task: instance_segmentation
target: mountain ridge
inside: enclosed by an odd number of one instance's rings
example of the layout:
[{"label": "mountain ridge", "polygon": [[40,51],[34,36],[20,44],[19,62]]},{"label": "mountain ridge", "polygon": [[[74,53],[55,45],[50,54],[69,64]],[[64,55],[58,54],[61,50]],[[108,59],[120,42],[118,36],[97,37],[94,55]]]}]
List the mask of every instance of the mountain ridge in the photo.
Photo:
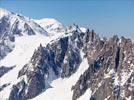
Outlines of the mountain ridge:
[{"label": "mountain ridge", "polygon": [[[8,35],[4,38],[0,38],[1,41],[9,41],[9,43],[13,43],[14,47],[0,61],[0,70],[1,74],[0,89],[0,99],[3,100],[9,99],[10,100],[26,100],[30,99],[37,100],[64,100],[126,100],[134,100],[134,44],[132,40],[124,37],[120,38],[116,35],[108,39],[106,38],[102,38],[93,30],[82,28],[75,24],[72,26],[68,27],[64,30],[63,26],[60,31],[55,30],[49,31],[55,34],[52,37],[46,29],[34,22],[33,23],[36,27],[31,32],[28,27],[26,34],[29,35],[24,35],[25,31],[22,31],[22,35],[19,34],[18,36],[11,34],[12,38]],[[7,19],[4,19],[0,18],[0,32],[3,34],[7,34],[17,32],[12,30],[8,32],[7,28],[10,28],[10,25],[1,26],[7,22]],[[45,35],[42,35],[42,31],[38,31],[36,35],[32,33],[38,28],[37,27],[41,27],[41,29]],[[49,18],[48,24],[53,24],[55,20]],[[0,45],[1,49],[3,46],[7,48],[6,44]],[[32,20],[27,21],[29,26],[30,21]],[[22,20],[25,17],[21,16]],[[13,28],[16,30],[17,26]],[[23,26],[19,29],[22,30]],[[9,23],[11,21],[9,18]]]}]

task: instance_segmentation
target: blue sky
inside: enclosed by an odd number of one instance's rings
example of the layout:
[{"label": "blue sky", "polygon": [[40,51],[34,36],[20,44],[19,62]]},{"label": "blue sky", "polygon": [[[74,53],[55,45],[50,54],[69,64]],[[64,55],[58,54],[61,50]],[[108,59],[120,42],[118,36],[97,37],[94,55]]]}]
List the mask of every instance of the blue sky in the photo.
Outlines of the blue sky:
[{"label": "blue sky", "polygon": [[10,11],[20,13],[26,16],[28,16],[34,18],[39,19],[47,17],[50,18],[54,18],[58,20],[65,25],[69,25],[75,22],[76,23],[81,26],[88,27],[91,29],[93,29],[98,33],[104,36],[110,36],[114,34],[118,34],[119,36],[123,35],[129,37],[134,37],[134,0],[0,0],[0,7],[4,8]]}]

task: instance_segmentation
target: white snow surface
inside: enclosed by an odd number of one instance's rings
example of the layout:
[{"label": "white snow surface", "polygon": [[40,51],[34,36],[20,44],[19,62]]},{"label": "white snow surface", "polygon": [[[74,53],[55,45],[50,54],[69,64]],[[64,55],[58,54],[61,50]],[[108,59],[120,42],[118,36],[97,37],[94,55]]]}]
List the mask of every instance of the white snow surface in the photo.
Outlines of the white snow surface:
[{"label": "white snow surface", "polygon": [[38,20],[34,20],[42,26],[45,27],[55,24],[59,25],[57,24],[61,25],[61,23],[56,20],[52,18],[45,18]]},{"label": "white snow surface", "polygon": [[110,96],[108,96],[108,97],[103,100],[109,100]]},{"label": "white snow surface", "polygon": [[91,94],[92,92],[90,88],[88,89],[87,89],[85,93],[79,98],[76,100],[90,100]]},{"label": "white snow surface", "polygon": [[85,33],[87,30],[86,28],[82,27],[80,27],[80,30]]},{"label": "white snow surface", "polygon": [[121,85],[121,86],[125,85],[126,81],[127,83],[128,78],[130,78],[130,77],[133,72],[133,71],[132,69],[129,73],[127,72],[123,72],[121,76],[121,83],[120,81]]},{"label": "white snow surface", "polygon": [[7,98],[9,97],[9,94],[11,90],[12,85],[18,82],[19,80],[18,78],[17,80],[18,73],[21,68],[22,70],[22,68],[25,64],[29,62],[36,48],[37,49],[41,43],[43,47],[44,46],[52,40],[54,40],[63,34],[61,34],[55,35],[57,36],[52,36],[50,37],[39,34],[37,35],[33,35],[29,36],[27,35],[19,37],[16,37],[15,43],[15,47],[12,52],[9,53],[4,59],[0,60],[0,66],[4,66],[8,67],[16,65],[14,66],[17,66],[3,76],[1,77],[0,81],[0,85],[7,84],[7,83],[11,83],[12,84],[3,89],[0,93],[0,97],[5,97],[3,98],[0,98],[1,100],[5,100],[4,98]]},{"label": "white snow surface", "polygon": [[[10,83],[10,85],[4,88],[0,93],[0,100],[5,100],[9,97],[11,90],[13,84],[15,84],[21,80],[21,78],[17,79],[18,75],[18,73],[23,67],[23,66],[29,62],[34,52],[39,46],[41,44],[45,47],[47,43],[51,43],[53,39],[55,41],[57,38],[67,36],[71,34],[71,33],[67,35],[64,34],[64,27],[61,23],[54,19],[50,18],[46,18],[39,20],[34,20],[19,14],[12,13],[4,9],[0,8],[0,18],[4,17],[2,16],[7,16],[9,19],[11,28],[9,32],[10,33],[12,32],[12,28],[13,28],[16,21],[20,21],[19,22],[18,28],[23,30],[22,31],[23,36],[15,36],[15,41],[14,43],[15,47],[12,52],[9,53],[4,59],[0,60],[0,66],[7,66],[5,67],[17,66],[11,70],[4,75],[0,78],[0,86]],[[81,74],[83,74],[88,67],[89,67],[88,64],[86,57],[85,59],[84,57],[82,62],[79,68],[73,75],[68,78],[62,79],[63,78],[59,78],[51,82],[51,84],[49,84],[53,87],[46,90],[46,91],[33,99],[34,100],[45,100],[43,99],[48,100],[71,100],[73,92],[71,90],[72,86],[75,85]],[[27,33],[24,33],[25,27],[24,29],[24,25],[25,23],[29,25],[34,31],[37,34],[29,36]],[[52,36],[48,35],[47,31],[48,32],[51,33],[56,33]],[[83,31],[85,31],[84,27],[80,29]],[[58,30],[56,29],[61,28],[59,32],[56,31]],[[81,56],[83,57],[83,53],[81,50]],[[41,34],[39,33],[43,33],[46,35]],[[85,93],[86,95],[89,93]],[[84,98],[84,96],[81,97]],[[41,27],[38,26],[40,25]],[[47,32],[44,31],[46,30]]]},{"label": "white snow surface", "polygon": [[[75,85],[75,84],[79,78],[81,74],[83,74],[85,71],[89,66],[88,67],[88,62],[86,58],[83,58],[83,60],[78,69],[75,73],[68,78],[63,79],[61,78],[57,79],[51,82],[53,83],[49,84],[53,87],[48,89],[47,90],[31,100],[45,100],[43,99],[48,100],[70,100],[72,99],[73,91],[71,91],[72,86]],[[85,94],[89,96],[87,97],[90,97],[90,93],[89,91],[91,90],[87,90]],[[84,98],[87,96],[82,96],[82,98]],[[82,57],[83,57],[83,53],[81,52]],[[79,99],[82,100],[87,100],[85,99]]]},{"label": "white snow surface", "polygon": [[0,18],[6,15],[10,14],[10,12],[2,8],[0,8]]},{"label": "white snow surface", "polygon": [[14,50],[10,53],[2,60],[0,62],[0,66],[8,66],[6,67],[15,66],[13,65],[17,66],[12,70],[7,73],[3,76],[1,77],[0,82],[1,84],[0,85],[6,84],[7,83],[11,83],[11,85],[6,88],[1,92],[0,93],[3,97],[8,97],[9,94],[11,89],[12,84],[16,83],[18,81],[17,78],[19,70],[29,61],[33,54],[35,49],[36,49],[41,43],[44,47],[48,41],[49,43],[50,37],[46,37],[41,35],[34,35],[32,36],[28,36],[16,37],[15,46]]},{"label": "white snow surface", "polygon": [[24,31],[26,30],[25,25],[26,23],[35,33],[36,34],[41,34],[48,35],[46,31],[38,25],[38,24],[28,17],[24,16],[20,14],[13,13],[9,11],[5,10],[7,9],[0,8],[0,19],[5,16],[7,17],[8,21],[9,25],[10,23],[10,28],[8,34],[9,32],[9,34],[13,32],[11,31],[15,28],[14,27],[18,21],[18,29],[21,29],[23,31],[21,32],[23,35],[27,35],[28,33]]},{"label": "white snow surface", "polygon": [[[63,32],[64,31],[64,27],[60,22],[55,19],[51,18],[42,18],[44,19],[36,20],[34,18],[34,21],[47,31],[49,33],[57,33],[58,32],[57,29],[59,28],[61,33],[61,31]],[[61,30],[61,29],[62,29],[63,30]]]}]

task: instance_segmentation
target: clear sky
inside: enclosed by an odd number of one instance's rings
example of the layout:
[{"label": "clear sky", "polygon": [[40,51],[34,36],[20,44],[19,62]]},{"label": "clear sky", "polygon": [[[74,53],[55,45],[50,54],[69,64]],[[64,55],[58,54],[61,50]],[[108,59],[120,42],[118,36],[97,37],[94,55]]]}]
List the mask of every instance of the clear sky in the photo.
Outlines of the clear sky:
[{"label": "clear sky", "polygon": [[26,16],[28,16],[34,18],[39,19],[47,17],[50,18],[54,18],[58,20],[65,25],[69,25],[75,22],[76,23],[81,26],[88,27],[95,30],[98,34],[99,33],[104,36],[110,36],[113,34],[123,35],[129,37],[134,37],[134,0],[0,0],[0,7],[4,8],[10,11],[20,13]]}]

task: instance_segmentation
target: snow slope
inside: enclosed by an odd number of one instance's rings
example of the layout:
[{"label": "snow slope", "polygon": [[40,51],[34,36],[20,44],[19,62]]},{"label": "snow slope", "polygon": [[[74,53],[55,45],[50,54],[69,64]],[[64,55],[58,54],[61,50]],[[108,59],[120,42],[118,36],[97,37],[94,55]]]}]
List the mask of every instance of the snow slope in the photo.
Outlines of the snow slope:
[{"label": "snow slope", "polygon": [[[14,48],[13,49],[4,59],[0,60],[0,66],[5,66],[7,67],[16,66],[15,68],[7,73],[2,77],[1,76],[0,82],[0,86],[4,85],[5,84],[10,83],[11,85],[6,88],[0,92],[0,95],[5,95],[2,97],[8,97],[9,91],[10,93],[10,88],[11,88],[13,83],[15,83],[19,80],[17,80],[17,76],[19,71],[31,58],[36,48],[38,48],[41,43],[44,46],[49,42],[52,40],[54,40],[59,37],[63,35],[63,33],[55,34],[52,35],[54,36],[49,36],[47,32],[41,27],[31,19],[27,17],[23,16],[22,15],[13,13],[6,10],[2,8],[0,8],[0,19],[4,17],[5,15],[8,19],[9,23],[11,27],[9,32],[7,29],[8,33],[12,33],[12,29],[16,23],[17,20],[19,23],[18,28],[22,30],[26,30],[23,28],[25,27],[25,23],[29,25],[35,32],[37,34],[31,35],[26,34],[22,31],[23,36],[15,36]],[[43,23],[44,26],[48,26],[48,22],[50,24],[54,24],[55,22],[54,28],[55,28],[62,24],[53,19],[50,19],[46,18],[45,23]]]},{"label": "snow slope", "polygon": [[89,100],[91,96],[92,91],[89,89],[91,88],[87,89],[85,93],[79,98],[77,99],[80,100]]},{"label": "snow slope", "polygon": [[80,27],[80,30],[85,33],[87,30],[86,28],[82,27]]},{"label": "snow slope", "polygon": [[[25,64],[29,62],[36,48],[37,49],[41,43],[43,45],[41,46],[46,46],[47,43],[51,43],[52,40],[56,40],[57,38],[64,37],[65,35],[65,29],[63,25],[61,23],[54,19],[50,18],[46,18],[39,20],[34,20],[29,18],[22,15],[13,13],[1,8],[0,9],[0,18],[3,18],[5,15],[8,19],[5,21],[9,22],[10,25],[9,30],[6,30],[8,34],[13,33],[12,31],[17,28],[21,30],[23,35],[21,36],[15,36],[14,48],[4,59],[0,60],[0,66],[4,66],[8,67],[15,66],[14,68],[1,77],[0,82],[0,86],[4,85],[5,84],[10,84],[1,91],[0,92],[0,100],[5,100],[9,97],[11,90],[12,86],[18,82],[22,78],[17,79],[18,75],[18,73],[22,68]],[[73,94],[71,90],[72,86],[76,83],[81,74],[83,74],[88,67],[89,67],[88,64],[87,59],[83,57],[83,53],[81,50],[81,55],[83,58],[83,60],[79,68],[76,73],[75,73],[71,76],[68,78],[64,78],[66,79],[59,78],[51,82],[53,83],[49,84],[53,87],[46,90],[46,91],[33,99],[34,100],[44,100],[44,97],[46,100],[50,100],[50,97],[53,97],[52,100],[54,99],[59,100],[71,100]],[[25,24],[26,24],[36,33],[32,35],[30,35],[28,34],[25,28]],[[85,28],[81,28],[81,29],[84,33],[86,30]],[[51,36],[47,33],[56,33]],[[17,25],[17,27],[14,26]]]},{"label": "snow slope", "polygon": [[[0,8],[0,24],[2,28],[1,30],[4,30],[2,29],[7,28],[7,29],[3,31],[5,32],[1,34],[7,33],[10,34],[14,33],[15,29],[16,30],[18,31],[15,33],[20,33],[18,32],[19,30],[22,35],[28,35],[32,33],[34,32],[36,34],[41,34],[48,35],[46,31],[35,22],[31,19],[28,17],[24,16],[20,14],[18,14],[11,12],[7,11],[6,9]],[[30,32],[31,30],[31,33]]]},{"label": "snow slope", "polygon": [[[35,35],[31,36],[24,36],[16,38],[15,45],[15,47],[13,51],[7,55],[4,59],[0,61],[0,66],[8,66],[6,67],[15,66],[13,65],[17,66],[12,70],[10,71],[2,77],[1,76],[0,82],[2,83],[1,85],[8,83],[11,83],[12,84],[16,82],[17,80],[17,76],[20,69],[29,61],[33,54],[35,49],[40,45],[40,43],[45,46],[46,43],[49,42],[50,38],[49,40],[50,37],[45,37],[41,35]],[[11,85],[7,88],[6,88],[1,92],[0,93],[2,95],[4,95],[4,97],[7,97],[10,91],[10,89],[12,85]]]},{"label": "snow slope", "polygon": [[12,13],[6,10],[7,9],[0,8],[0,18],[7,15],[8,15]]},{"label": "snow slope", "polygon": [[15,47],[12,52],[7,55],[4,59],[0,60],[0,66],[8,66],[6,67],[15,66],[13,65],[17,66],[12,70],[7,73],[2,77],[1,77],[0,81],[1,85],[9,83],[12,84],[10,85],[0,92],[0,97],[4,96],[3,97],[2,100],[4,100],[4,98],[8,97],[11,89],[12,85],[17,82],[18,81],[20,80],[17,79],[18,73],[26,63],[28,63],[32,56],[36,48],[37,49],[41,43],[43,47],[44,46],[52,40],[53,40],[61,36],[63,34],[59,34],[55,36],[50,37],[39,34],[38,35],[34,35],[30,36],[26,35],[27,36],[16,37],[15,46]]},{"label": "snow slope", "polygon": [[[54,100],[71,100],[72,98],[72,94],[73,94],[71,90],[72,86],[75,85],[75,84],[79,78],[81,74],[83,74],[85,70],[89,67],[88,65],[87,58],[86,60],[83,56],[83,52],[81,52],[81,54],[83,58],[83,60],[77,71],[71,76],[68,78],[62,79],[60,78],[53,81],[52,82],[50,85],[53,87],[48,89],[47,90],[38,96],[31,100],[45,100],[43,99],[47,100],[51,100],[49,99]],[[90,96],[90,93],[89,94]]]},{"label": "snow slope", "polygon": [[64,27],[60,22],[55,19],[51,18],[45,18],[38,20],[34,20],[35,22],[45,29],[48,33],[52,33],[63,32],[65,31]]}]

